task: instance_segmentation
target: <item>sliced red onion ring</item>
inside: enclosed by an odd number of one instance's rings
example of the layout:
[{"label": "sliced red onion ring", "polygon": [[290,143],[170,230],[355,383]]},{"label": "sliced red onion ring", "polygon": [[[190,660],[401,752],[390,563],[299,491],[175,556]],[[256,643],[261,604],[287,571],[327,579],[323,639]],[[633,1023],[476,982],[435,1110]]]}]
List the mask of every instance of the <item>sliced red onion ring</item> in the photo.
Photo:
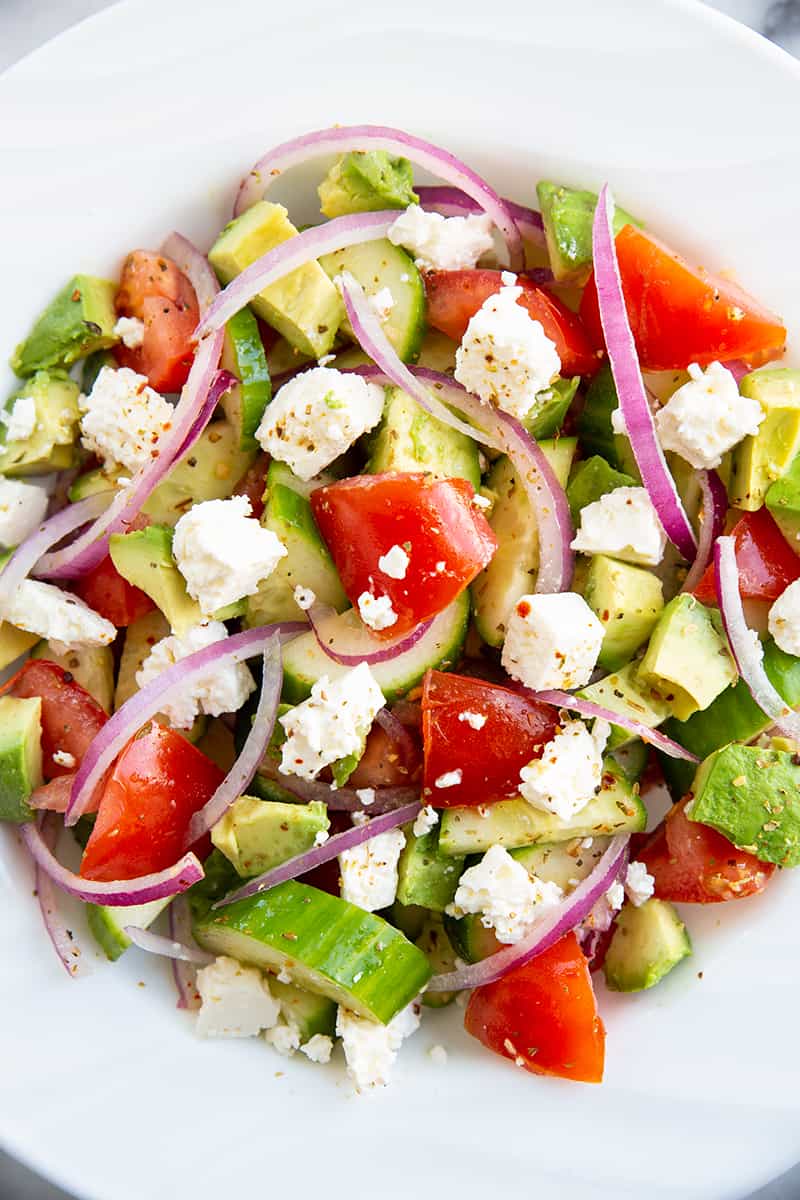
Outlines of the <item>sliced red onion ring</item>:
[{"label": "sliced red onion ring", "polygon": [[[44,925],[54,949],[66,972],[73,979],[84,973],[86,961],[72,931],[67,926],[59,910],[56,892],[52,881],[39,863],[35,862],[35,889]],[[43,817],[41,825],[41,835],[43,843],[50,854],[54,853],[61,824],[55,816],[48,814]]]},{"label": "sliced red onion ring", "polygon": [[246,790],[264,757],[275,725],[283,678],[279,636],[273,635],[268,640],[263,652],[263,672],[260,696],[252,724],[240,754],[229,772],[204,807],[194,814],[189,824],[186,848],[191,847],[219,821],[228,809]]},{"label": "sliced red onion ring", "polygon": [[[201,1003],[196,984],[196,967],[191,963],[174,957],[171,961],[171,968],[178,998],[177,1007],[183,1010],[197,1010]],[[168,909],[168,920],[170,939],[197,948],[192,935],[192,924],[190,908],[186,896],[180,895],[173,900]]]},{"label": "sliced red onion ring", "polygon": [[214,956],[198,947],[191,947],[180,942],[151,932],[136,926],[124,926],[124,932],[136,946],[143,950],[156,955],[199,965],[207,965],[214,961]]},{"label": "sliced red onion ring", "polygon": [[294,857],[265,873],[250,880],[244,885],[215,903],[213,907],[217,909],[259,893],[304,874],[326,862],[330,861],[346,850],[351,849],[381,834],[415,819],[421,808],[421,802],[417,801],[393,811],[373,818],[329,838],[324,844]]},{"label": "sliced red onion ring", "polygon": [[13,599],[19,587],[48,549],[73,532],[96,518],[107,509],[113,495],[112,491],[105,491],[68,506],[47,520],[25,539],[13,553],[0,574],[0,610]]},{"label": "sliced red onion ring", "polygon": [[715,470],[702,470],[697,473],[703,499],[702,515],[696,556],[683,584],[682,591],[690,594],[699,583],[711,559],[714,543],[722,533],[728,508],[728,500],[726,490]]},{"label": "sliced red onion ring", "polygon": [[[413,802],[419,796],[419,788],[407,786],[385,787],[370,789],[333,788],[325,782],[314,780],[305,780],[293,775],[284,775],[269,758],[265,758],[257,773],[278,784],[286,791],[307,803],[318,801],[325,803],[331,811],[363,811],[367,808],[370,814],[388,813]],[[371,789],[375,794],[373,802],[366,807],[357,792]]]},{"label": "sliced red onion ring", "polygon": [[512,970],[523,965],[548,949],[585,919],[595,904],[618,878],[627,864],[629,835],[620,835],[614,838],[590,875],[556,906],[548,910],[531,928],[528,934],[519,942],[508,946],[480,962],[462,967],[455,971],[434,976],[428,985],[428,991],[456,991],[476,988],[496,981]]},{"label": "sliced red onion ring", "polygon": [[627,313],[613,232],[614,202],[606,183],[601,190],[593,222],[593,259],[600,317],[620,407],[633,453],[645,487],[667,536],[686,560],[691,562],[695,557],[696,541],[691,524],[685,512],[656,434]]},{"label": "sliced red onion ring", "polygon": [[535,691],[527,692],[531,697],[548,704],[578,712],[585,717],[603,719],[624,729],[660,750],[669,757],[695,762],[700,762],[696,756],[665,735],[635,719],[566,692],[557,690]]},{"label": "sliced red onion ring", "polygon": [[371,666],[391,661],[400,655],[410,650],[429,630],[433,623],[434,617],[418,625],[411,631],[395,641],[380,643],[380,649],[375,649],[376,642],[365,628],[363,632],[364,650],[351,653],[344,653],[334,650],[325,633],[325,621],[332,613],[319,605],[314,605],[307,613],[308,619],[319,647],[328,658],[341,665],[354,666],[365,663]]},{"label": "sliced red onion ring", "polygon": [[756,633],[747,626],[739,588],[739,575],[735,552],[735,540],[729,536],[718,538],[714,551],[716,586],[724,628],[736,666],[755,702],[772,721],[783,736],[800,741],[800,714],[787,705],[769,679],[763,665],[763,649]]},{"label": "sliced red onion ring", "polygon": [[[416,190],[421,207],[428,211],[437,212],[444,217],[473,215],[483,211],[481,206],[458,188],[446,186],[417,186]],[[534,210],[518,204],[503,197],[503,202],[507,207],[524,239],[543,247],[545,243],[542,215]]]},{"label": "sliced red onion ring", "polygon": [[187,656],[168,668],[135,694],[114,713],[93,739],[76,773],[65,821],[68,826],[74,824],[87,808],[95,792],[120,752],[137,731],[175,698],[189,688],[196,679],[208,673],[210,668],[242,662],[263,651],[266,640],[276,633],[280,636],[293,636],[307,628],[304,622],[285,622],[247,630],[210,645]]},{"label": "sliced red onion ring", "polygon": [[32,822],[20,825],[20,834],[35,863],[58,888],[86,902],[114,906],[133,906],[168,897],[184,891],[204,877],[203,868],[194,853],[186,854],[172,866],[163,871],[126,880],[99,882],[85,879],[62,866],[48,848],[40,832]]},{"label": "sliced red onion ring", "polygon": [[185,237],[174,230],[162,243],[161,252],[174,261],[179,268],[189,279],[195,292],[201,313],[206,311],[220,290],[217,277],[207,258]]},{"label": "sliced red onion ring", "polygon": [[233,214],[239,215],[263,197],[274,180],[288,169],[315,158],[330,154],[343,154],[351,151],[378,150],[406,158],[465,193],[491,218],[502,234],[507,246],[511,268],[519,271],[524,265],[524,249],[519,230],[509,207],[486,181],[455,156],[436,145],[397,129],[374,125],[342,126],[312,132],[286,142],[268,151],[254,166],[241,183]]}]

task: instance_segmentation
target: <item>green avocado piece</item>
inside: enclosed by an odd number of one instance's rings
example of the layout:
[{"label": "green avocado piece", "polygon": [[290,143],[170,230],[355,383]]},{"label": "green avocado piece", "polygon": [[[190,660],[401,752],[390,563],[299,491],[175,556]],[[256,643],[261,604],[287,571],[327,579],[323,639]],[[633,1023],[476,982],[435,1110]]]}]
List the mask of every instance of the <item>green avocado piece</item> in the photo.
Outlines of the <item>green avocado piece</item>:
[{"label": "green avocado piece", "polygon": [[527,431],[538,440],[552,438],[558,433],[580,384],[580,376],[569,378],[559,378],[546,389],[537,394],[534,408],[522,422]]},{"label": "green avocado piece", "polygon": [[421,934],[428,918],[428,910],[422,907],[414,905],[404,905],[396,900],[392,906],[390,913],[391,923],[397,927],[409,940],[416,941]]},{"label": "green avocado piece", "polygon": [[238,449],[247,452],[259,450],[255,434],[272,394],[270,375],[257,321],[251,309],[245,306],[226,323],[221,366],[236,377],[239,383],[223,396],[221,403],[227,420],[239,434]]},{"label": "green avocado piece", "polygon": [[614,433],[611,421],[612,414],[620,405],[610,366],[605,363],[593,378],[587,390],[584,407],[578,419],[577,430],[582,450],[585,456],[598,455],[605,459],[611,467],[632,477],[639,484],[640,476],[628,438]]},{"label": "green avocado piece", "polygon": [[28,633],[4,621],[0,621],[0,670],[4,669],[28,651],[39,640],[37,635]]},{"label": "green avocado piece", "polygon": [[324,996],[314,994],[291,983],[285,983],[270,975],[269,987],[272,994],[279,1003],[282,1016],[286,1023],[297,1029],[302,1046],[316,1035],[335,1037],[337,1006],[334,1001]]},{"label": "green avocado piece", "polygon": [[462,478],[479,488],[481,476],[477,443],[463,434],[446,426],[423,410],[406,392],[396,387],[388,387],[386,391],[386,399],[381,421],[371,439],[370,456],[366,469],[368,473],[405,472],[427,472],[435,479]]},{"label": "green avocado piece", "polygon": [[795,553],[800,554],[800,455],[793,460],[785,475],[770,486],[766,492],[765,504],[786,540]]},{"label": "green avocado piece", "polygon": [[11,366],[18,376],[27,377],[38,371],[56,367],[65,367],[97,350],[116,344],[119,339],[113,331],[117,318],[114,303],[117,287],[114,282],[80,274],[72,278],[39,316],[26,340],[17,347],[11,359]]},{"label": "green avocado piece", "polygon": [[36,659],[44,659],[58,665],[71,674],[76,682],[95,699],[106,712],[112,712],[114,689],[114,656],[110,646],[85,646],[69,648],[64,651],[56,648],[48,640],[41,640],[33,648],[29,657]]},{"label": "green avocado piece", "polygon": [[408,159],[390,156],[386,151],[359,152],[355,151],[342,156],[335,162],[318,188],[321,212],[328,218],[349,214],[394,208],[403,209],[419,200],[413,189],[413,168]]},{"label": "green avocado piece", "polygon": [[[432,914],[426,921],[420,934],[415,940],[415,945],[426,955],[433,970],[437,974],[453,972],[456,968],[456,956],[447,934],[441,917]],[[452,1003],[457,992],[425,991],[422,997],[423,1006],[436,1009],[445,1007]]]},{"label": "green avocado piece", "polygon": [[398,864],[398,881],[397,900],[405,906],[417,905],[441,914],[453,900],[464,865],[463,857],[444,855],[438,851],[438,830],[434,829],[419,838],[409,831]]},{"label": "green avocado piece", "polygon": [[572,472],[566,491],[573,522],[578,527],[581,509],[598,500],[604,495],[620,487],[629,487],[636,486],[636,480],[631,476],[616,470],[600,455],[594,455],[576,464]]},{"label": "green avocado piece", "polygon": [[1,696],[0,701],[0,820],[19,823],[31,820],[34,814],[28,803],[31,793],[42,784],[41,717],[42,703],[40,697],[24,698]]},{"label": "green avocado piece", "polygon": [[454,918],[447,915],[444,919],[444,928],[457,955],[467,963],[477,963],[504,948],[503,944],[498,941],[493,928],[488,928],[483,925],[480,914],[469,914],[462,918]]},{"label": "green avocado piece", "polygon": [[691,787],[692,799],[685,811],[690,820],[711,826],[735,845],[764,861],[787,867],[800,866],[800,758],[793,752],[730,743],[711,754],[698,768]]},{"label": "green avocado piece", "polygon": [[91,904],[86,905],[87,924],[97,943],[110,961],[115,961],[133,944],[125,931],[125,926],[134,926],[141,929],[147,929],[170,903],[171,897],[136,906],[103,906]]},{"label": "green avocado piece", "polygon": [[143,510],[156,523],[173,526],[193,504],[208,500],[229,498],[237,485],[255,459],[255,452],[241,450],[238,430],[226,420],[214,420],[206,428],[187,454],[175,464],[145,503]]},{"label": "green avocado piece", "polygon": [[249,877],[260,875],[283,862],[312,848],[319,833],[327,832],[330,826],[325,803],[313,802],[303,805],[267,801],[244,795],[235,801],[211,831],[212,842],[229,860],[240,876]]},{"label": "green avocado piece", "polygon": [[[249,304],[256,314],[272,326],[302,353],[318,358],[330,352],[343,314],[343,305],[334,285],[317,262],[311,261],[260,292]],[[209,252],[209,259],[221,282],[226,285],[264,254],[297,235],[298,229],[289,221],[286,207],[267,201],[260,201],[226,226]]]},{"label": "green avocado piece", "polygon": [[155,644],[170,633],[170,628],[166,619],[159,609],[145,614],[127,627],[120,659],[114,696],[114,710],[119,709],[138,689],[135,677]]},{"label": "green avocado piece", "polygon": [[[549,181],[541,181],[536,188],[543,220],[550,264],[556,279],[560,282],[583,284],[588,279],[592,264],[592,224],[598,197],[594,192],[569,188]],[[615,210],[613,226],[615,235],[627,224],[641,224],[620,207]]]},{"label": "green avocado piece", "polygon": [[575,585],[603,625],[605,632],[597,665],[609,672],[621,668],[650,636],[664,607],[661,581],[647,569],[615,560],[602,555],[595,555],[588,561],[581,586]]},{"label": "green avocado piece", "polygon": [[78,404],[79,387],[64,372],[40,370],[9,397],[4,408],[9,412],[16,401],[23,397],[32,397],[35,408],[36,424],[32,434],[23,440],[7,441],[7,425],[0,425],[0,475],[25,476],[70,468],[74,465],[80,415]]},{"label": "green avocado piece", "polygon": [[682,722],[699,710],[705,710],[737,677],[737,672],[719,625],[717,612],[707,608],[690,595],[683,593],[674,597],[662,611],[639,669],[638,678],[640,685],[651,688],[669,703],[673,714]]},{"label": "green avocado piece", "polygon": [[728,494],[731,505],[749,511],[756,511],[763,505],[768,488],[784,475],[800,450],[800,369],[770,367],[755,371],[741,379],[740,394],[760,403],[765,415],[757,434],[746,437],[731,453]]},{"label": "green avocado piece", "polygon": [[616,919],[614,932],[604,960],[604,970],[607,986],[613,991],[632,992],[652,988],[680,962],[692,953],[691,942],[685,927],[673,906],[668,902],[652,897],[639,907],[626,904]]},{"label": "green avocado piece", "polygon": [[100,349],[89,355],[83,362],[81,372],[81,390],[85,396],[90,393],[101,371],[105,366],[117,370],[118,364],[113,354],[107,349]]}]

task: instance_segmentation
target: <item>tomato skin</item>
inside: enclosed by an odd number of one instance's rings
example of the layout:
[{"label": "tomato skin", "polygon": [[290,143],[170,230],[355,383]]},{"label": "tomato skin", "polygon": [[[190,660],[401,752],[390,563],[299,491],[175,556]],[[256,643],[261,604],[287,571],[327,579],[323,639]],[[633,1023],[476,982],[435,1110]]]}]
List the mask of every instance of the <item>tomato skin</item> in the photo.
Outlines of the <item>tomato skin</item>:
[{"label": "tomato skin", "polygon": [[[40,697],[42,701],[41,719],[42,733],[43,773],[45,780],[72,773],[80,762],[93,739],[108,719],[108,715],[92,696],[74,680],[71,674],[60,666],[44,659],[31,659],[0,689],[0,693],[20,698]],[[53,756],[59,750],[73,756],[76,764],[67,766],[55,762]]]},{"label": "tomato skin", "polygon": [[116,301],[117,311],[122,315],[135,317],[145,323],[143,346],[131,349],[121,344],[114,350],[117,362],[147,376],[151,387],[162,393],[179,392],[186,380],[194,354],[194,331],[199,320],[199,307],[192,284],[172,260],[163,255],[143,250],[133,250],[123,265]]},{"label": "tomato skin", "polygon": [[[733,283],[693,266],[646,231],[627,224],[616,237],[616,246],[627,311],[642,368],[651,371],[685,369],[692,362],[705,366],[712,362],[739,359],[752,363],[766,361],[783,351],[787,331],[779,319]],[[593,274],[587,283],[578,312],[595,348],[605,347]]]},{"label": "tomato skin", "polygon": [[602,1081],[605,1055],[605,1030],[598,1013],[588,965],[574,933],[569,933],[547,950],[526,964],[511,971],[497,982],[477,988],[472,994],[465,1015],[465,1030],[496,1053],[510,1059],[534,1074],[557,1076],[583,1082],[598,1083]]},{"label": "tomato skin", "polygon": [[116,570],[110,556],[106,556],[98,565],[76,582],[73,591],[98,613],[119,628],[126,627],[155,608],[155,604],[147,594],[129,583]]},{"label": "tomato skin", "polygon": [[357,766],[347,781],[348,788],[372,788],[408,786],[418,778],[422,763],[422,757],[417,738],[410,731],[402,746],[377,724],[374,724],[367,738],[364,752]]},{"label": "tomato skin", "polygon": [[[462,479],[433,480],[421,473],[393,473],[350,478],[315,490],[310,497],[313,514],[332,555],[345,591],[356,609],[359,596],[366,591],[377,597],[388,596],[398,620],[387,628],[373,633],[376,638],[393,640],[445,609],[468,585],[492,558],[498,542],[491,528],[472,502],[475,489]],[[378,559],[396,544],[406,547],[410,560],[404,579],[393,579],[379,569]]]},{"label": "tomato skin", "polygon": [[271,460],[267,453],[261,453],[252,464],[235,486],[233,495],[244,495],[250,501],[253,517],[260,520],[265,507],[266,479],[268,468]]},{"label": "tomato skin", "polygon": [[[735,544],[735,553],[739,578],[740,593],[744,599],[776,600],[788,585],[800,577],[800,559],[789,546],[768,510],[762,508],[754,512],[744,512],[731,531]],[[694,591],[694,596],[704,604],[718,605],[714,569],[712,563],[704,573]]]},{"label": "tomato skin", "polygon": [[775,870],[774,864],[763,863],[747,852],[737,848],[718,832],[707,826],[689,820],[685,813],[688,797],[676,804],[637,855],[655,879],[655,894],[658,898],[674,902],[713,903],[739,899],[763,891]]},{"label": "tomato skin", "polygon": [[[437,808],[485,804],[519,794],[520,769],[540,754],[559,728],[558,710],[504,687],[473,678],[430,670],[423,680],[424,793],[426,802]],[[462,771],[461,782],[451,787],[437,789],[435,780],[456,768]],[[459,717],[463,712],[473,712],[487,717],[485,724],[477,731]]]},{"label": "tomato skin", "polygon": [[[424,277],[427,301],[427,318],[430,325],[458,342],[462,339],[470,320],[486,300],[500,290],[502,283],[500,271],[480,269],[427,272]],[[562,373],[566,376],[580,375],[591,376],[599,369],[602,360],[583,327],[580,318],[553,294],[522,276],[518,276],[517,282],[524,292],[517,302],[527,310],[532,318],[540,322],[546,335],[555,343],[562,365]]]},{"label": "tomato skin", "polygon": [[[96,822],[84,852],[80,872],[84,878],[101,881],[132,878],[166,869],[177,861],[183,852],[190,819],[209,800],[224,777],[223,772],[208,758],[178,733],[152,721],[132,739],[121,753],[102,790]],[[210,851],[210,840],[207,836],[191,848],[203,859]]]}]

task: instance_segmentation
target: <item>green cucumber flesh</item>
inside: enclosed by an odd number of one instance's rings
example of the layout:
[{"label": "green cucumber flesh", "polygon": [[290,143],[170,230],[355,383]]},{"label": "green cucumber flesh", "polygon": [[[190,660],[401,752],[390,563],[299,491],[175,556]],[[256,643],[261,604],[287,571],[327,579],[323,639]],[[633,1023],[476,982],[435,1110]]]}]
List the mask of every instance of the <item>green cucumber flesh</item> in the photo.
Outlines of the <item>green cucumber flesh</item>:
[{"label": "green cucumber flesh", "polygon": [[240,382],[222,397],[222,405],[226,418],[237,431],[240,451],[250,451],[259,449],[255,434],[265,410],[271,399],[271,381],[265,353],[255,316],[246,306],[228,320],[225,329],[225,338],[221,366],[232,373]]},{"label": "green cucumber flesh", "polygon": [[[321,257],[318,262],[331,279],[347,271],[361,284],[368,296],[374,296],[386,287],[391,293],[394,303],[382,328],[402,361],[413,361],[417,356],[425,329],[425,291],[421,275],[410,256],[403,250],[386,239],[349,247]],[[350,332],[347,322],[340,324],[340,332]]]},{"label": "green cucumber flesh", "polygon": [[586,838],[577,838],[567,842],[548,845],[530,846],[511,851],[512,856],[523,865],[530,874],[545,882],[554,882],[567,893],[591,873],[608,847],[609,837],[593,837],[591,846],[582,845]]},{"label": "green cucumber flesh", "polygon": [[170,903],[170,897],[141,905],[123,907],[86,904],[87,922],[90,930],[98,944],[110,961],[116,961],[132,944],[131,940],[125,932],[125,926],[133,926],[142,929],[147,929]]},{"label": "green cucumber flesh", "polygon": [[269,980],[270,991],[280,1005],[282,1016],[286,1023],[298,1029],[301,1045],[317,1035],[334,1037],[337,1011],[336,1003],[327,997],[312,993],[291,983],[285,983],[271,976]]}]

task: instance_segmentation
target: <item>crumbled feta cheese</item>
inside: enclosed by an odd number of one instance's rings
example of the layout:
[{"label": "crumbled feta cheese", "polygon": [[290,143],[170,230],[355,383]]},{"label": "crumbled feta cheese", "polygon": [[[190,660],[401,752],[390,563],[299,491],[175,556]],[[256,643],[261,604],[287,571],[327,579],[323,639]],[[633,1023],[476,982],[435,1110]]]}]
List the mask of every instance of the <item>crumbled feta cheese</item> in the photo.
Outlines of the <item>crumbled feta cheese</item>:
[{"label": "crumbled feta cheese", "polygon": [[115,626],[92,609],[76,596],[61,590],[56,586],[26,578],[17,588],[13,596],[3,606],[2,617],[18,628],[69,648],[106,645],[114,641],[117,632]]},{"label": "crumbled feta cheese", "polygon": [[368,823],[370,819],[369,815],[360,811],[353,811],[351,814],[351,823],[355,826],[362,826]]},{"label": "crumbled feta cheese", "polygon": [[306,588],[299,585],[294,588],[294,599],[299,608],[305,612],[312,608],[316,601],[316,595],[312,589]]},{"label": "crumbled feta cheese", "polygon": [[0,545],[8,549],[15,547],[25,540],[44,520],[48,505],[48,494],[43,488],[6,477],[0,477]]},{"label": "crumbled feta cheese", "polygon": [[292,1057],[296,1050],[300,1049],[300,1036],[297,1027],[289,1023],[279,1023],[265,1031],[264,1038],[277,1052],[286,1057]]},{"label": "crumbled feta cheese", "polygon": [[800,579],[789,585],[775,601],[769,610],[768,623],[769,632],[780,649],[793,656],[800,656]]},{"label": "crumbled feta cheese", "polygon": [[460,785],[462,781],[463,775],[462,769],[459,768],[446,772],[436,778],[434,784],[435,788],[444,789]]},{"label": "crumbled feta cheese", "polygon": [[334,1046],[333,1039],[327,1035],[315,1034],[306,1042],[299,1047],[300,1051],[314,1063],[327,1064],[330,1060]]},{"label": "crumbled feta cheese", "polygon": [[369,302],[381,321],[384,322],[388,319],[395,304],[395,301],[390,289],[387,287],[383,287],[377,292],[369,297]]},{"label": "crumbled feta cheese", "polygon": [[360,789],[356,789],[356,795],[362,805],[367,807],[373,804],[375,800],[376,793],[374,788],[362,788]]},{"label": "crumbled feta cheese", "polygon": [[398,616],[392,606],[390,597],[386,595],[376,597],[368,591],[363,591],[358,598],[358,607],[360,615],[364,623],[375,631],[379,631],[392,626],[397,622]]},{"label": "crumbled feta cheese", "polygon": [[688,367],[689,381],[677,389],[655,416],[656,430],[663,449],[675,452],[697,469],[710,469],[720,465],[724,454],[748,435],[756,435],[766,414],[758,401],[741,395],[735,378],[732,373],[718,362],[713,362],[704,370],[695,362]]},{"label": "crumbled feta cheese", "polygon": [[590,837],[586,837],[581,840],[580,845],[580,849],[589,849],[592,847],[594,838]]},{"label": "crumbled feta cheese", "polygon": [[279,1016],[279,1003],[272,997],[266,978],[256,969],[243,966],[235,960],[223,956],[197,971],[197,989],[202,1001],[197,1020],[197,1033],[207,1037],[217,1036],[240,1037],[254,1036],[264,1029],[268,1029],[275,1025]]},{"label": "crumbled feta cheese", "polygon": [[477,493],[473,496],[472,501],[473,505],[482,510],[487,510],[492,507],[492,500],[479,493]]},{"label": "crumbled feta cheese", "polygon": [[435,1065],[440,1066],[446,1065],[448,1058],[447,1050],[440,1043],[431,1047],[428,1053],[431,1060]]},{"label": "crumbled feta cheese", "polygon": [[293,981],[291,974],[284,965],[279,971],[276,977],[279,982],[286,984],[291,984]]},{"label": "crumbled feta cheese", "polygon": [[582,597],[575,592],[556,594],[531,594],[521,597],[509,615],[501,662],[508,674],[534,690],[557,688],[567,690],[587,684],[596,664],[604,636],[604,627]]},{"label": "crumbled feta cheese", "polygon": [[229,499],[219,499],[197,503],[179,519],[175,528],[173,550],[176,563],[186,582],[189,595],[197,601],[204,615],[210,615],[222,608],[256,592],[260,583],[270,575],[287,551],[274,533],[252,517],[250,501],[245,496],[234,496]]},{"label": "crumbled feta cheese", "polygon": [[400,1012],[386,1025],[361,1017],[339,1006],[337,1014],[336,1032],[341,1038],[347,1066],[347,1072],[359,1091],[375,1086],[385,1086],[388,1082],[391,1069],[403,1040],[412,1035],[420,1025],[419,1004],[413,1003]]},{"label": "crumbled feta cheese", "polygon": [[135,317],[123,316],[118,319],[113,328],[113,334],[121,339],[126,348],[133,349],[139,348],[143,345],[145,330],[144,322]]},{"label": "crumbled feta cheese", "polygon": [[[217,663],[209,668],[208,673],[187,683],[172,699],[162,703],[161,710],[175,729],[190,729],[200,712],[212,716],[235,712],[240,709],[256,686],[248,667],[243,663]],[[136,684],[141,688],[160,676],[162,672],[189,655],[208,646],[225,640],[229,636],[225,625],[217,621],[206,621],[193,626],[181,636],[170,635],[155,643],[136,674]]]},{"label": "crumbled feta cheese", "polygon": [[78,397],[81,411],[81,439],[83,446],[103,459],[120,465],[135,473],[158,455],[158,441],[171,424],[174,413],[172,406],[148,385],[147,378],[127,368],[102,367],[89,395]]},{"label": "crumbled feta cheese", "polygon": [[633,861],[628,866],[624,885],[624,889],[631,904],[638,907],[645,903],[654,893],[655,879],[647,870],[646,865],[638,861]]},{"label": "crumbled feta cheese", "polygon": [[603,752],[610,733],[610,726],[606,720],[597,719],[591,732],[581,720],[568,720],[545,747],[541,758],[535,759],[520,770],[520,793],[529,803],[566,821],[584,808],[600,788],[603,769]]},{"label": "crumbled feta cheese", "polygon": [[401,580],[405,578],[410,561],[410,557],[404,548],[398,544],[394,544],[387,552],[378,558],[378,569],[391,578]]},{"label": "crumbled feta cheese", "polygon": [[52,756],[53,760],[57,765],[62,766],[69,770],[73,769],[76,765],[76,757],[69,752],[61,750],[57,750]]},{"label": "crumbled feta cheese", "polygon": [[468,390],[520,419],[525,418],[534,407],[538,393],[549,386],[561,370],[561,362],[554,343],[545,333],[543,327],[516,301],[523,291],[518,287],[505,287],[487,299],[470,320],[456,355],[455,378]]},{"label": "crumbled feta cheese", "polygon": [[501,272],[501,282],[503,286],[512,287],[516,285],[518,281],[518,276],[513,272],[505,270]]},{"label": "crumbled feta cheese", "polygon": [[0,410],[0,419],[6,428],[5,442],[25,441],[32,436],[35,430],[37,422],[37,411],[34,397],[30,395],[16,397],[10,409]]},{"label": "crumbled feta cheese", "polygon": [[481,913],[481,923],[486,928],[493,928],[499,941],[508,944],[517,943],[524,937],[531,925],[545,909],[559,902],[562,896],[561,888],[555,883],[542,881],[533,876],[500,845],[493,845],[480,862],[462,873],[453,903],[444,910],[451,916],[460,917],[473,913]]},{"label": "crumbled feta cheese", "polygon": [[419,838],[423,837],[434,829],[439,820],[439,814],[432,806],[428,805],[421,809],[413,824],[412,830],[415,837]]},{"label": "crumbled feta cheese", "polygon": [[321,847],[329,840],[330,834],[325,830],[320,830],[315,834],[314,845],[316,847]]},{"label": "crumbled feta cheese", "polygon": [[621,408],[618,407],[611,412],[611,426],[614,434],[622,436],[627,436],[627,428]]},{"label": "crumbled feta cheese", "polygon": [[392,829],[341,853],[339,859],[341,874],[341,895],[343,899],[371,913],[389,907],[395,901],[398,883],[398,859],[407,839],[401,829]]},{"label": "crumbled feta cheese", "polygon": [[478,731],[486,724],[487,716],[476,712],[466,710],[459,713],[458,720],[469,725],[473,730]]},{"label": "crumbled feta cheese", "polygon": [[418,204],[412,204],[398,216],[386,235],[393,244],[402,246],[412,254],[418,267],[431,270],[454,270],[474,267],[482,255],[494,249],[491,218],[484,214],[472,214],[466,217],[444,217],[440,214],[424,211]]},{"label": "crumbled feta cheese", "polygon": [[296,376],[281,387],[265,411],[255,436],[260,444],[272,457],[288,464],[296,475],[307,482],[348,449],[355,441],[379,422],[383,411],[385,396],[384,389],[353,374],[346,374],[330,367],[315,367]]},{"label": "crumbled feta cheese", "polygon": [[285,774],[294,774],[306,779],[314,779],[322,768],[342,758],[361,753],[368,732],[376,715],[384,705],[385,699],[367,664],[362,663],[332,681],[325,675],[312,686],[311,697],[279,718],[287,736],[282,748],[281,771]]},{"label": "crumbled feta cheese", "polygon": [[662,559],[666,543],[666,535],[646,490],[642,487],[619,487],[582,508],[580,516],[580,527],[571,544],[572,549],[588,554],[605,554],[634,564],[657,565]]},{"label": "crumbled feta cheese", "polygon": [[624,888],[621,882],[617,880],[610,886],[605,895],[605,898],[613,911],[619,910],[624,902]]}]

